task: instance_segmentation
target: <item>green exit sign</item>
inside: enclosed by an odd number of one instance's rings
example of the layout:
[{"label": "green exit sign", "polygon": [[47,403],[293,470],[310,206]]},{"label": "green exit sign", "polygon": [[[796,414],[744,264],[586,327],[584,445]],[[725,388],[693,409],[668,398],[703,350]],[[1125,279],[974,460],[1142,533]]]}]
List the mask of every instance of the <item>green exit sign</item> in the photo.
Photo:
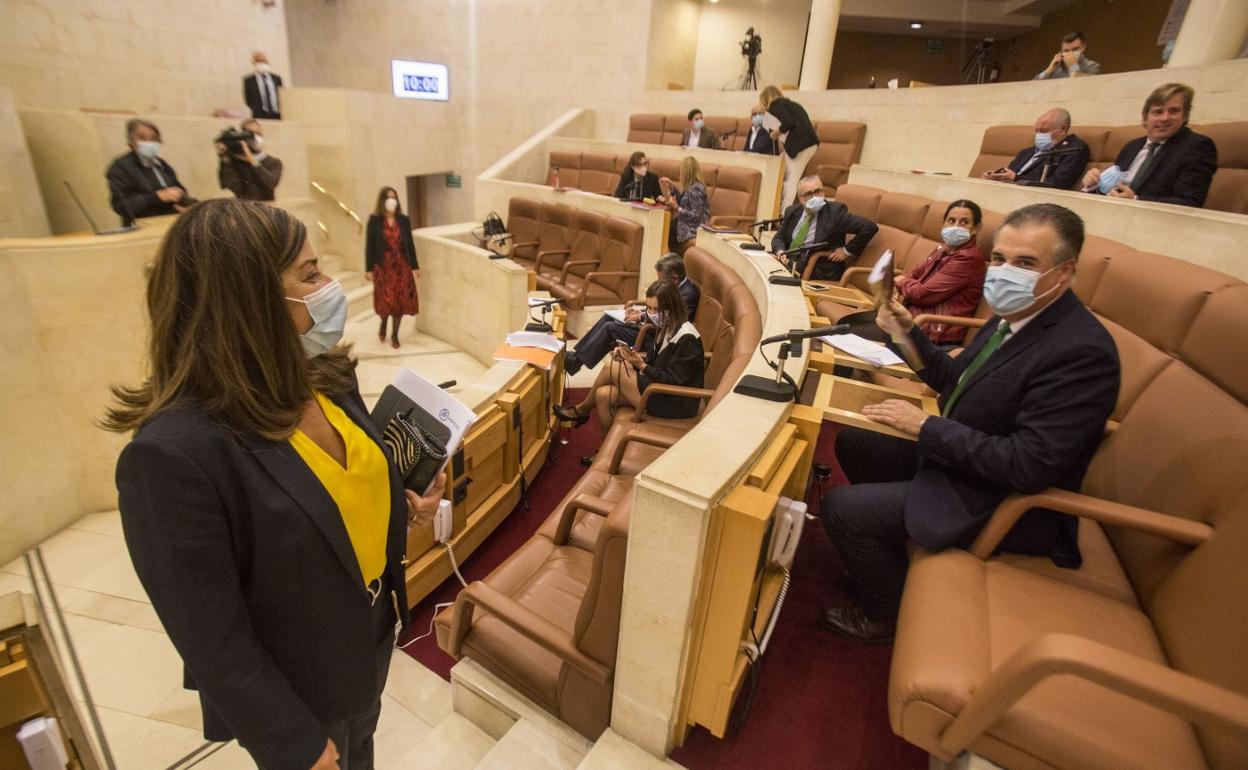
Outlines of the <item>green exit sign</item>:
[{"label": "green exit sign", "polygon": [[459,175],[449,173],[445,175],[445,184],[447,188],[458,189],[462,188],[462,177]]}]

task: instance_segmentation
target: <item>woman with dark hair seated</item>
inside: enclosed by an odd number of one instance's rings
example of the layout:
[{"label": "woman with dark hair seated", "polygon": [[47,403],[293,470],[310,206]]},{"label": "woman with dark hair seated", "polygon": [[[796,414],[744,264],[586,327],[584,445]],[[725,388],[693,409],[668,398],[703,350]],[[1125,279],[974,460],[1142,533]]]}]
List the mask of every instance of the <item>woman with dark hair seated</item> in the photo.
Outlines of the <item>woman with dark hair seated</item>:
[{"label": "woman with dark hair seated", "polygon": [[[934,315],[972,317],[980,302],[987,265],[976,240],[982,223],[982,211],[976,203],[963,199],[954,201],[947,207],[941,234],[943,242],[922,262],[906,273],[895,278],[895,288],[903,304],[913,316],[925,314]],[[941,323],[924,323],[921,328],[931,341],[940,346],[958,346],[968,330],[964,326]],[[884,342],[886,337],[875,323],[876,312],[871,310],[848,314],[832,320],[851,324],[855,333]]]},{"label": "woman with dark hair seated", "polygon": [[659,179],[657,175],[649,171],[649,161],[644,152],[636,151],[630,155],[628,165],[622,172],[614,195],[617,199],[629,201],[636,201],[648,198],[652,200],[658,199],[661,194]]},{"label": "woman with dark hair seated", "polygon": [[[585,399],[571,408],[556,404],[553,411],[560,420],[580,426],[589,420],[591,413],[596,412],[604,435],[610,429],[616,410],[625,405],[637,408],[646,389],[656,383],[697,388],[703,385],[704,352],[702,342],[693,324],[687,320],[687,308],[675,284],[668,281],[655,281],[646,290],[646,322],[655,327],[647,341],[644,355],[619,342],[611,363],[603,367]],[[697,415],[700,402],[695,398],[655,393],[647,400],[647,414],[658,417],[687,418]],[[593,456],[582,457],[582,464],[591,465]]]}]

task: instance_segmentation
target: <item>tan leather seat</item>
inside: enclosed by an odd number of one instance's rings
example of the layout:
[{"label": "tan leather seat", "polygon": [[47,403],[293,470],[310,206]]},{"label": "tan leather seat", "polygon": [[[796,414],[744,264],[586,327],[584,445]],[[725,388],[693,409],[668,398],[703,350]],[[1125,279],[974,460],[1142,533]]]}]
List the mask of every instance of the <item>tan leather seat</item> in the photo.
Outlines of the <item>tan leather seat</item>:
[{"label": "tan leather seat", "polygon": [[813,174],[819,176],[827,193],[832,197],[840,185],[847,181],[850,167],[860,160],[866,128],[865,123],[821,120],[813,123],[819,142],[818,147],[806,166],[803,176]]},{"label": "tan leather seat", "polygon": [[1204,208],[1248,215],[1248,121],[1234,122],[1193,126],[1193,130],[1210,137],[1216,145],[1218,168],[1211,183]]},{"label": "tan leather seat", "polygon": [[537,252],[540,246],[540,234],[542,218],[542,208],[539,202],[527,199],[513,198],[509,202],[506,226],[513,237],[513,248],[510,259],[526,269],[533,270],[535,265]]},{"label": "tan leather seat", "polygon": [[[895,733],[944,759],[967,749],[1010,768],[1122,767],[1145,768],[1235,768],[1248,766],[1248,660],[1243,653],[1248,627],[1248,569],[1248,474],[1242,473],[1248,440],[1248,284],[1185,262],[1090,238],[1080,259],[1075,289],[1113,335],[1122,361],[1122,386],[1112,425],[1085,476],[1083,494],[1049,493],[1031,503],[1006,503],[971,550],[917,555],[907,579],[890,678],[890,718]],[[1010,521],[1003,513],[1035,504],[1079,514],[1084,565],[1076,570],[1057,569],[1047,559],[1014,555],[988,558]]]},{"label": "tan leather seat", "polygon": [[616,156],[612,154],[586,152],[582,154],[579,181],[579,188],[584,191],[603,195],[613,195],[619,181],[619,172],[615,170],[616,162]]},{"label": "tan leather seat", "polygon": [[757,212],[761,175],[755,170],[735,167],[721,166],[716,169],[715,186],[710,191],[710,212],[709,225],[720,227],[732,227],[742,231],[753,220]]},{"label": "tan leather seat", "polygon": [[456,658],[467,656],[592,740],[609,724],[632,494],[626,493],[608,510],[588,514],[600,518],[590,550],[584,541],[591,533],[590,525],[580,523],[577,537],[572,537],[574,505],[560,506],[565,525],[537,533],[482,581],[476,581],[459,593],[453,606],[435,616],[435,628],[439,646]]},{"label": "tan leather seat", "polygon": [[559,183],[560,187],[567,188],[580,189],[580,171],[582,160],[581,152],[561,151],[551,151],[549,162],[548,181],[554,169],[558,168]]},{"label": "tan leather seat", "polygon": [[649,114],[635,114],[630,116],[627,139],[628,143],[643,143],[660,144],[663,132],[664,120],[663,115]]},{"label": "tan leather seat", "polygon": [[[586,264],[571,264],[579,260],[575,248],[572,260],[556,278],[548,276],[545,287],[555,296],[565,300],[568,307],[578,310],[588,306],[620,304],[637,296],[640,258],[644,229],[640,224],[617,217],[606,217],[601,219],[585,217],[577,221],[602,228],[599,237],[591,242],[597,244],[597,256],[583,260]],[[543,282],[539,273],[539,286]]]}]

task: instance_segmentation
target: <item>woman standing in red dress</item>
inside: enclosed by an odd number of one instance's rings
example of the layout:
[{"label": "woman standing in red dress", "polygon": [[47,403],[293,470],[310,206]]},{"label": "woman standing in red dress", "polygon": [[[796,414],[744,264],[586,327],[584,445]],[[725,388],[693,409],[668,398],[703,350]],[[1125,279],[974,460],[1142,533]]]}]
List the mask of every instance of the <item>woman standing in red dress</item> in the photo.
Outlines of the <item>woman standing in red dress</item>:
[{"label": "woman standing in red dress", "polygon": [[410,219],[401,212],[397,191],[391,187],[383,187],[367,226],[366,241],[366,278],[374,284],[373,296],[374,310],[380,318],[379,340],[384,343],[387,329],[387,321],[392,318],[391,344],[394,349],[400,348],[399,329],[402,315],[417,315],[419,308],[416,280],[421,276],[415,250]]}]

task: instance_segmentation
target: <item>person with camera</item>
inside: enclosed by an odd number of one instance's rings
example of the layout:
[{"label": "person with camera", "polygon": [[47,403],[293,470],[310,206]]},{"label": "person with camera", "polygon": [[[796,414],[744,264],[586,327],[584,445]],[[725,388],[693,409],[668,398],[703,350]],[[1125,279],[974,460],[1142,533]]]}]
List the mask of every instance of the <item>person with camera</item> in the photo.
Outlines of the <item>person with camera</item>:
[{"label": "person with camera", "polygon": [[162,146],[160,131],[154,123],[140,118],[135,118],[126,122],[126,134],[130,152],[115,158],[106,173],[112,209],[121,217],[123,225],[130,226],[139,218],[176,214],[186,211],[195,201],[179,181],[173,168],[160,157]]},{"label": "person with camera", "polygon": [[436,510],[446,484],[443,473],[425,497],[403,488],[390,453],[373,425],[359,391],[355,361],[341,342],[349,304],[339,282],[322,272],[303,225],[287,211],[260,203],[223,198],[200,203],[171,226],[156,255],[146,287],[151,328],[147,379],[135,387],[117,387],[104,427],[133,436],[118,460],[116,476],[123,533],[135,571],[185,667],[185,683],[199,692],[204,737],[212,742],[236,739],[261,768],[296,770],[362,770],[373,767],[373,738],[396,636],[409,621],[403,561],[408,521]]},{"label": "person with camera", "polygon": [[1101,65],[1085,56],[1086,42],[1082,32],[1075,31],[1066,34],[1061,41],[1060,49],[1054,56],[1046,68],[1035,76],[1035,80],[1057,79],[1088,75],[1096,75],[1101,73]]},{"label": "person with camera", "polygon": [[799,104],[785,97],[778,87],[770,84],[761,91],[759,104],[780,126],[771,132],[773,140],[781,141],[784,152],[784,177],[782,197],[782,207],[788,207],[797,198],[798,184],[819,144],[813,124],[804,108]]},{"label": "person with camera", "polygon": [[396,349],[400,348],[399,331],[402,316],[418,314],[419,306],[416,280],[420,275],[410,219],[401,211],[397,190],[388,186],[381,189],[373,212],[370,216],[366,229],[366,279],[374,284],[373,293],[374,310],[380,318],[379,341],[385,343],[388,319],[392,319],[391,346]]},{"label": "person with camera", "polygon": [[230,190],[239,199],[270,202],[275,199],[274,191],[281,179],[283,168],[281,161],[263,150],[263,132],[259,122],[253,119],[242,122],[238,130],[228,129],[218,136],[215,144],[219,160],[218,176],[220,188]]}]

